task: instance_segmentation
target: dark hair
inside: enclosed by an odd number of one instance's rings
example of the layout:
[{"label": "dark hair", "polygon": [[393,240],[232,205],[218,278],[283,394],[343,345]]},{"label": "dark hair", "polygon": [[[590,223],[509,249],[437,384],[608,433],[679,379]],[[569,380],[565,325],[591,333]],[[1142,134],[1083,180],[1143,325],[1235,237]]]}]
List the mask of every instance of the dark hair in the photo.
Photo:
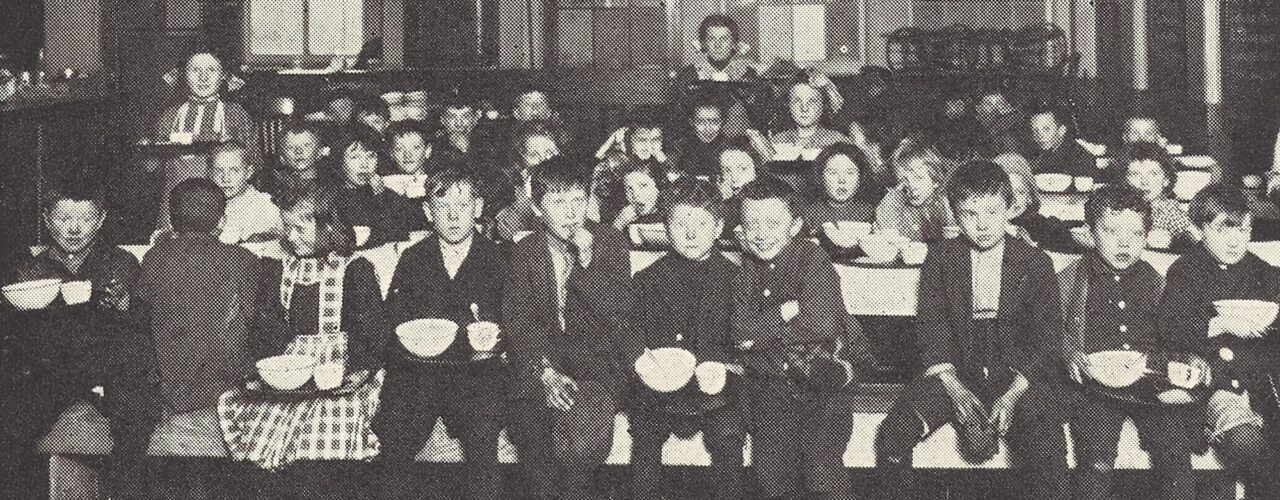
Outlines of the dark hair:
[{"label": "dark hair", "polygon": [[986,160],[970,160],[959,165],[952,174],[947,185],[947,194],[949,203],[954,211],[964,201],[975,197],[995,195],[1002,196],[1007,204],[1013,204],[1013,195],[1009,177],[1005,169],[993,162]]},{"label": "dark hair", "polygon": [[537,93],[542,95],[547,102],[549,107],[551,103],[551,97],[547,91],[541,87],[536,85],[529,84],[520,87],[519,89],[512,99],[511,108],[514,109],[518,107],[525,96],[530,94]]},{"label": "dark hair", "polygon": [[874,183],[869,166],[869,161],[864,151],[854,145],[843,142],[838,142],[827,147],[816,157],[813,167],[813,174],[816,182],[815,186],[823,186],[825,170],[829,161],[836,156],[846,156],[853,162],[858,171],[858,186],[853,196],[858,199],[866,199],[870,197],[870,193],[876,192],[876,188],[870,184]]},{"label": "dark hair", "polygon": [[387,129],[385,135],[388,145],[391,145],[397,139],[412,134],[418,135],[427,146],[431,145],[428,141],[429,135],[421,126],[415,122],[407,121],[401,121],[391,124]]},{"label": "dark hair", "polygon": [[716,187],[710,182],[690,177],[685,177],[672,184],[662,197],[660,205],[667,215],[668,223],[672,207],[681,205],[703,209],[710,213],[715,221],[724,221],[726,217],[724,204]]},{"label": "dark hair", "polygon": [[724,119],[725,111],[724,106],[718,99],[706,92],[697,92],[688,99],[685,109],[685,118],[689,120],[693,119],[697,111],[701,109],[708,108],[715,109]]},{"label": "dark hair", "polygon": [[755,165],[758,171],[762,163],[757,151],[751,146],[747,138],[742,137],[724,141],[718,149],[715,157],[716,163],[716,171],[720,169],[721,156],[726,152],[731,151],[740,151],[747,154]]},{"label": "dark hair", "polygon": [[1188,213],[1193,224],[1200,229],[1204,228],[1219,216],[1226,216],[1225,223],[1230,227],[1242,227],[1250,211],[1247,198],[1239,188],[1220,183],[1214,183],[1201,190],[1191,201]]},{"label": "dark hair", "polygon": [[710,29],[714,27],[723,27],[728,29],[731,34],[734,43],[740,42],[740,31],[738,23],[730,17],[724,14],[715,13],[709,15],[702,20],[698,29],[698,42],[704,42]]},{"label": "dark hair", "polygon": [[354,100],[352,115],[352,119],[357,119],[363,115],[376,115],[381,117],[385,120],[390,120],[390,108],[387,102],[378,97],[366,96],[360,96]]},{"label": "dark hair", "polygon": [[212,168],[216,157],[223,154],[234,153],[240,154],[244,164],[248,167],[250,174],[256,173],[258,169],[257,163],[249,151],[246,145],[236,140],[230,141],[218,144],[212,147],[207,156],[207,163],[206,168]]},{"label": "dark hair", "polygon": [[1085,222],[1090,227],[1094,227],[1104,214],[1110,211],[1132,211],[1142,215],[1145,230],[1150,230],[1152,223],[1151,206],[1145,200],[1141,192],[1131,186],[1119,184],[1110,184],[1099,188],[1091,194],[1085,204]]},{"label": "dark hair", "polygon": [[[299,120],[295,120],[288,123],[281,131],[277,139],[280,144],[290,135],[296,135],[309,134],[313,136],[319,144],[323,145],[325,137],[320,128],[317,124],[311,122]],[[282,154],[285,148],[280,147]]]},{"label": "dark hair", "polygon": [[647,113],[639,113],[632,118],[625,132],[624,143],[626,150],[629,154],[634,154],[632,146],[637,131],[642,129],[647,130],[658,130],[660,139],[663,135],[663,125],[651,115]]},{"label": "dark hair", "polygon": [[446,93],[441,108],[441,115],[445,114],[450,109],[464,109],[469,108],[475,110],[477,103],[475,99],[467,93],[460,91],[456,91]]},{"label": "dark hair", "polygon": [[551,123],[543,121],[531,121],[519,125],[516,132],[511,137],[510,147],[508,151],[509,157],[508,165],[519,168],[523,167],[522,161],[525,145],[530,138],[539,136],[546,137],[552,140],[562,152],[567,141],[567,135],[563,130]]},{"label": "dark hair", "polygon": [[198,177],[187,179],[177,184],[171,191],[168,208],[173,230],[179,233],[211,232],[217,228],[225,213],[226,199],[224,192],[212,181],[206,178]]},{"label": "dark hair", "polygon": [[357,146],[367,151],[378,152],[383,152],[385,148],[385,141],[382,136],[370,129],[363,127],[349,127],[344,133],[341,139],[336,144],[335,156],[340,156],[350,149]]},{"label": "dark hair", "polygon": [[1029,120],[1039,115],[1049,114],[1059,126],[1066,126],[1069,128],[1070,123],[1069,114],[1059,106],[1047,103],[1042,103],[1033,107],[1027,115]]},{"label": "dark hair", "polygon": [[1140,142],[1127,145],[1113,161],[1108,168],[1110,178],[1120,182],[1125,182],[1129,167],[1132,163],[1147,160],[1156,162],[1162,169],[1167,181],[1164,191],[1166,195],[1171,191],[1176,182],[1177,164],[1175,159],[1167,153],[1163,147],[1150,143]]},{"label": "dark hair", "polygon": [[545,161],[533,168],[530,184],[531,188],[531,199],[536,204],[540,204],[546,194],[564,192],[576,189],[588,191],[590,183],[590,178],[578,164],[564,156],[556,156]]},{"label": "dark hair", "polygon": [[783,201],[786,205],[792,217],[798,216],[796,193],[795,189],[789,184],[776,177],[767,175],[758,178],[747,184],[740,193],[742,200],[752,200],[757,201],[775,199]]},{"label": "dark hair", "polygon": [[436,171],[429,175],[425,184],[426,192],[429,198],[435,198],[444,196],[448,191],[456,186],[460,186],[464,185],[469,186],[472,196],[477,198],[481,198],[482,194],[479,189],[479,182],[469,173],[460,169],[451,167]]},{"label": "dark hair", "polygon": [[[46,191],[43,197],[45,214],[51,212],[58,203],[62,201],[88,202],[92,204],[100,211],[106,212],[105,197],[96,183],[87,181],[83,179],[65,179],[55,187]],[[221,196],[221,189],[218,190]]]},{"label": "dark hair", "polygon": [[356,239],[352,226],[342,214],[338,207],[336,191],[328,187],[320,187],[293,193],[281,199],[280,209],[282,213],[293,211],[305,206],[309,208],[309,214],[313,217],[316,228],[316,256],[322,256],[334,253],[343,256],[350,256],[356,248]]}]

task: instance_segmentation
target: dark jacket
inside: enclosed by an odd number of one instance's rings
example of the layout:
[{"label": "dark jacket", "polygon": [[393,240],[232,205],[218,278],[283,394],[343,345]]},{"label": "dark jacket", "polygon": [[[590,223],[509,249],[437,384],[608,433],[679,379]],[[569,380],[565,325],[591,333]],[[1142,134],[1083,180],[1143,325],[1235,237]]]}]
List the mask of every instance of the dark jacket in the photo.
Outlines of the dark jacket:
[{"label": "dark jacket", "polygon": [[1096,165],[1095,157],[1087,151],[1071,137],[1065,137],[1062,143],[1057,149],[1049,151],[1040,151],[1038,156],[1033,159],[1032,165],[1034,173],[1061,173],[1073,176],[1083,176],[1092,177],[1101,174]]},{"label": "dark jacket", "polygon": [[371,229],[367,245],[376,245],[388,242],[407,240],[409,232],[426,229],[430,226],[425,217],[421,200],[410,200],[388,189],[384,189],[382,193],[376,195],[367,185],[356,188],[343,188],[338,191],[337,201],[339,213],[353,226],[365,226]]},{"label": "dark jacket", "polygon": [[1126,344],[1137,346],[1156,342],[1159,313],[1157,308],[1165,282],[1164,278],[1147,261],[1139,260],[1125,271],[1116,271],[1095,252],[1091,252],[1058,273],[1065,322],[1064,329],[1064,355],[1087,354],[1100,351],[1121,349]]},{"label": "dark jacket", "polygon": [[591,266],[584,269],[576,262],[566,285],[565,328],[561,328],[558,311],[555,274],[547,239],[552,237],[544,227],[516,244],[511,256],[511,270],[504,288],[502,309],[508,348],[517,378],[516,397],[532,397],[540,394],[544,358],[554,370],[574,378],[599,381],[617,391],[619,380],[614,337],[630,305],[628,301],[631,283],[629,255],[622,235],[611,227],[589,223],[588,228],[594,237]]},{"label": "dark jacket", "polygon": [[926,368],[943,363],[953,363],[960,378],[981,376],[984,367],[996,368],[1009,367],[1021,373],[1033,384],[1050,376],[1059,366],[1059,345],[1062,338],[1059,287],[1052,262],[1046,253],[1014,238],[1005,238],[996,337],[989,346],[977,346],[973,305],[971,246],[966,238],[954,238],[932,245],[921,270],[916,325],[922,366]]}]

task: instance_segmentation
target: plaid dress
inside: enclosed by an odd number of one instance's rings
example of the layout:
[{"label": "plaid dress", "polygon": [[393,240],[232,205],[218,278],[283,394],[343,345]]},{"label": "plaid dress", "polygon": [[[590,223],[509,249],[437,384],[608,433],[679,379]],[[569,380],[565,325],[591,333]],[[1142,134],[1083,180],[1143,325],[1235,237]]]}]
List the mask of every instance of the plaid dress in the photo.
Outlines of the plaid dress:
[{"label": "plaid dress", "polygon": [[[223,394],[218,405],[220,425],[231,456],[235,460],[251,461],[264,469],[278,469],[298,460],[367,460],[378,454],[380,444],[370,428],[372,417],[377,411],[384,372],[378,371],[365,386],[351,394],[294,401],[281,401],[262,399],[239,389]],[[342,304],[342,284],[349,259],[332,257],[324,260],[306,259],[285,259],[280,288],[280,299],[286,310],[292,299],[294,285],[320,284],[320,310],[318,334],[296,336],[284,353],[310,356],[322,363],[347,360],[347,334],[340,331]]]}]

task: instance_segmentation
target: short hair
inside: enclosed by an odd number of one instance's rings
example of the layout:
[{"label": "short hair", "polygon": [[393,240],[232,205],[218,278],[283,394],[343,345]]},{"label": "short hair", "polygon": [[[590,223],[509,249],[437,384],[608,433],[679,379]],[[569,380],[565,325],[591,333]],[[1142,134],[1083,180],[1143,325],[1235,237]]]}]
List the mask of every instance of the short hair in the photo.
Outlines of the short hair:
[{"label": "short hair", "polygon": [[1047,114],[1051,116],[1060,126],[1069,126],[1069,114],[1060,106],[1048,103],[1041,103],[1031,108],[1027,116],[1029,120],[1037,116]]},{"label": "short hair", "polygon": [[706,108],[714,109],[718,112],[723,120],[725,113],[725,107],[719,100],[705,92],[697,92],[688,99],[685,109],[685,118],[690,120],[694,118],[698,110]]},{"label": "short hair", "polygon": [[792,217],[799,216],[797,194],[794,188],[786,182],[774,176],[768,175],[758,178],[747,184],[740,193],[742,200],[749,200],[760,201],[774,199],[783,201]]},{"label": "short hair", "polygon": [[380,152],[384,151],[386,146],[384,138],[379,134],[374,131],[364,127],[349,127],[344,133],[336,145],[335,156],[340,156],[349,150],[355,147],[368,151],[375,152]]},{"label": "short hair", "polygon": [[428,144],[429,135],[418,123],[407,121],[402,121],[391,124],[387,129],[385,134],[388,146],[392,145],[394,141],[401,138],[412,134],[416,134],[423,140],[424,144]]},{"label": "short hair", "polygon": [[352,112],[352,116],[355,120],[364,115],[374,115],[382,117],[385,120],[390,120],[390,107],[387,102],[380,98],[369,96],[360,96],[355,99]]},{"label": "short hair", "polygon": [[511,138],[509,153],[512,164],[518,164],[528,140],[534,137],[545,137],[551,140],[563,151],[568,139],[567,134],[559,127],[552,123],[537,120],[520,124]]},{"label": "short hair", "polygon": [[652,116],[646,113],[641,113],[633,117],[625,132],[624,143],[628,153],[632,153],[632,147],[633,141],[638,130],[657,130],[659,133],[659,137],[663,137],[663,125],[656,119]]},{"label": "short hair", "polygon": [[703,209],[710,213],[715,220],[724,221],[726,217],[725,206],[715,185],[708,181],[690,177],[685,177],[674,182],[660,199],[660,205],[667,215],[668,222],[672,207],[681,206],[687,206]]},{"label": "short hair", "polygon": [[106,211],[105,197],[101,190],[96,183],[80,179],[64,179],[54,187],[46,191],[43,197],[44,209],[46,214],[51,212],[60,201],[88,202],[94,205],[101,213]]},{"label": "short hair", "polygon": [[1162,169],[1169,183],[1164,190],[1166,194],[1170,193],[1176,181],[1177,165],[1176,161],[1163,147],[1150,143],[1140,142],[1126,145],[1110,166],[1111,173],[1109,177],[1117,181],[1123,182],[1128,173],[1129,166],[1135,162],[1148,160],[1156,162]]},{"label": "short hair", "polygon": [[258,168],[257,162],[252,158],[246,145],[236,140],[226,142],[217,144],[212,147],[207,157],[207,168],[212,168],[214,164],[216,157],[223,154],[236,153],[240,154],[243,162],[249,170],[251,174],[257,172]]},{"label": "short hair", "polygon": [[530,183],[532,201],[536,204],[540,204],[546,194],[564,192],[576,189],[588,191],[590,183],[590,175],[586,174],[576,161],[563,156],[556,156],[545,161],[535,167],[532,172]]},{"label": "short hair", "polygon": [[332,253],[342,256],[351,256],[356,247],[356,238],[352,226],[339,210],[337,191],[332,188],[323,186],[291,193],[281,199],[280,209],[282,213],[291,212],[306,206],[316,226],[316,238],[315,247],[318,255],[326,255]]},{"label": "short hair", "polygon": [[226,199],[224,192],[212,181],[206,178],[198,177],[187,179],[177,184],[170,193],[168,210],[174,231],[180,233],[190,233],[211,232],[217,228],[225,213]]},{"label": "short hair", "polygon": [[441,108],[441,115],[443,115],[450,109],[477,109],[477,101],[467,93],[460,91],[448,92],[444,98]]},{"label": "short hair", "polygon": [[320,128],[317,124],[308,121],[300,120],[296,120],[287,123],[280,133],[277,140],[281,145],[289,135],[298,135],[309,134],[315,138],[318,143],[323,143],[325,138]]},{"label": "short hair", "polygon": [[813,87],[809,82],[810,73],[807,71],[800,71],[793,77],[789,79],[785,87],[785,91],[781,95],[781,110],[788,123],[794,124],[790,112],[791,95],[798,86],[808,86],[814,89],[818,95],[822,103],[822,109],[818,119],[818,123],[824,123],[831,117],[835,110],[829,95],[820,88]]},{"label": "short hair", "polygon": [[914,161],[921,161],[925,163],[928,175],[938,183],[944,183],[949,175],[953,164],[942,156],[935,145],[922,140],[904,139],[900,145],[895,149],[890,158],[890,162],[895,174]]},{"label": "short hair", "polygon": [[1002,197],[1008,205],[1013,202],[1013,195],[1008,174],[1002,167],[988,160],[971,160],[960,164],[950,178],[947,184],[947,192],[948,200],[953,210],[966,200],[977,197],[998,195]]},{"label": "short hair", "polygon": [[854,198],[863,199],[869,197],[871,193],[875,192],[873,176],[870,171],[869,161],[864,151],[856,146],[845,142],[837,142],[824,149],[815,159],[813,167],[813,174],[817,185],[822,185],[824,173],[829,161],[836,156],[846,156],[853,162],[859,173],[858,188],[854,194]]},{"label": "short hair", "polygon": [[1230,227],[1241,227],[1250,213],[1247,197],[1239,188],[1216,182],[1198,192],[1192,200],[1188,211],[1190,219],[1195,226],[1202,229],[1220,216],[1226,216],[1225,223]]},{"label": "short hair", "polygon": [[701,42],[705,41],[709,30],[714,27],[723,27],[728,29],[735,43],[740,41],[740,31],[738,23],[732,18],[727,15],[718,13],[714,13],[705,17],[701,22],[698,29],[698,41]]},{"label": "short hair", "polygon": [[1140,191],[1130,186],[1121,184],[1108,184],[1097,189],[1091,194],[1085,204],[1085,222],[1090,227],[1094,227],[1104,214],[1110,211],[1131,211],[1141,214],[1143,219],[1144,229],[1150,230],[1152,225],[1151,206],[1145,199]]},{"label": "short hair", "polygon": [[483,198],[482,194],[479,189],[479,183],[469,172],[456,168],[450,167],[433,172],[427,178],[425,188],[429,198],[437,198],[446,195],[452,188],[465,185],[469,187],[473,198]]}]

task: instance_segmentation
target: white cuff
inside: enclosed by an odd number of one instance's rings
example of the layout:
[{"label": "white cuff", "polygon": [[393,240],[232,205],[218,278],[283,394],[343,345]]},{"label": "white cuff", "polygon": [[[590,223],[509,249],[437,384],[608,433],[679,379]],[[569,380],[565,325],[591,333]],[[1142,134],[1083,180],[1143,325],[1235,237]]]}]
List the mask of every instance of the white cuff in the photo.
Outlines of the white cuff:
[{"label": "white cuff", "polygon": [[955,366],[951,363],[940,363],[935,365],[934,365],[925,370],[924,374],[927,378],[927,376],[934,376],[947,371],[955,371]]}]

